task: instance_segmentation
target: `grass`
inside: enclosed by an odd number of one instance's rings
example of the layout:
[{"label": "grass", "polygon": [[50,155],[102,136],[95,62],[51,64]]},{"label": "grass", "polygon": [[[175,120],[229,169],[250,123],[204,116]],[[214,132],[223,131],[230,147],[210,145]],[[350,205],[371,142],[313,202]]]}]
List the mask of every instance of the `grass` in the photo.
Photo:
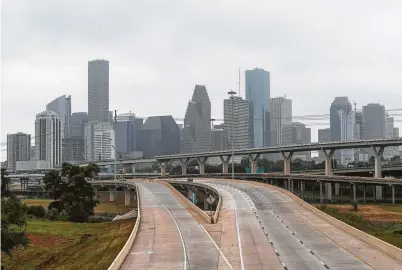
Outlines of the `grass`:
[{"label": "grass", "polygon": [[379,205],[381,208],[387,211],[391,212],[395,212],[402,213],[402,205],[393,205],[385,204],[383,205]]},{"label": "grass", "polygon": [[119,252],[125,243],[134,226],[135,220],[131,219],[112,222],[98,223],[77,223],[41,220],[29,220],[27,223],[27,233],[30,240],[30,244],[26,249],[22,248],[18,248],[13,252],[12,257],[2,254],[2,265],[7,269],[107,269]]},{"label": "grass", "polygon": [[[120,205],[113,203],[99,203],[95,208],[95,214],[106,213],[117,214],[121,215],[133,210],[133,205]],[[49,203],[53,201],[49,199],[24,199],[21,201],[29,206],[34,205],[39,205],[44,207],[47,208],[49,204]]]},{"label": "grass", "polygon": [[[385,221],[375,220],[370,220],[364,216],[364,213],[353,211],[346,211],[343,209],[337,208],[337,206],[331,205],[317,205],[316,207],[322,211],[358,229],[376,237],[393,245],[397,247],[402,248],[402,235],[395,235],[394,232],[402,230],[402,223],[398,221],[396,222]],[[381,207],[386,211],[401,210],[397,206],[389,208],[387,205],[384,209],[382,205]],[[386,210],[391,209],[393,210]]]}]

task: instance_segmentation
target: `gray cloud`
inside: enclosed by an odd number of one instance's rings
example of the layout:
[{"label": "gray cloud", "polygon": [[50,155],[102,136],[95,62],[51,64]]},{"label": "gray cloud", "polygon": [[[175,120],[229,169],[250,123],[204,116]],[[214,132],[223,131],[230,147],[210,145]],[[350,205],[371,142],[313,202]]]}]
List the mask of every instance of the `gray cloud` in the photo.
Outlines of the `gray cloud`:
[{"label": "gray cloud", "polygon": [[171,114],[182,119],[195,83],[206,84],[212,103],[212,114],[217,118],[223,116],[222,100],[230,88],[237,89],[237,68],[244,70],[258,66],[271,71],[271,96],[287,95],[293,102],[294,115],[328,113],[334,95],[346,95],[358,103],[358,107],[369,102],[381,102],[389,108],[399,108],[402,95],[402,51],[402,33],[397,29],[402,23],[401,13],[402,2],[397,0],[380,2],[374,0],[346,1],[322,1],[318,0],[300,1],[161,1],[98,1],[4,0],[2,10],[2,125],[1,139],[5,141],[5,134],[18,131],[33,132],[35,114],[45,109],[45,104],[59,95],[71,93],[74,111],[87,111],[87,61],[94,58],[104,58],[110,60],[110,85],[111,109],[118,109],[123,112],[131,110],[139,115]]}]

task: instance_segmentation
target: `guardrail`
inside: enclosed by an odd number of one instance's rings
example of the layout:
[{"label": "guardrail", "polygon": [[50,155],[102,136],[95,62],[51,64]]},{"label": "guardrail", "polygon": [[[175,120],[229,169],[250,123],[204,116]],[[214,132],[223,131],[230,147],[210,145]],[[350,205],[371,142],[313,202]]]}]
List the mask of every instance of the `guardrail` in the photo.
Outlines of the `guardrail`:
[{"label": "guardrail", "polygon": [[136,184],[131,183],[127,182],[122,182],[127,185],[134,185],[136,189],[137,201],[137,206],[138,212],[136,221],[133,229],[128,239],[123,247],[112,263],[109,267],[108,270],[116,270],[120,269],[121,266],[125,260],[133,244],[139,229],[140,224],[141,220],[140,201],[140,199],[138,185]]},{"label": "guardrail", "polygon": [[[351,226],[325,213],[308,203],[301,199],[297,196],[290,192],[282,188],[273,185],[269,185],[269,189],[270,188],[277,190],[287,195],[297,202],[303,207],[308,210],[312,212],[324,220],[341,230],[347,233],[356,237],[366,243],[374,247],[395,259],[396,259],[402,262],[402,249],[401,249],[390,244],[362,231]],[[253,184],[266,186],[268,185],[263,183],[257,182],[252,182]]]},{"label": "guardrail", "polygon": [[[216,223],[218,219],[220,209],[222,201],[222,198],[219,192],[219,191],[212,187],[201,183],[180,181],[168,180],[169,183],[180,184],[184,184],[202,187],[203,188],[211,190],[218,196],[218,201],[216,210],[214,216],[211,217],[205,213],[206,212],[202,210],[191,202],[189,201],[191,207],[193,206],[198,209],[193,209],[196,211],[200,214],[207,223]],[[181,193],[177,191],[174,187],[170,185],[175,191],[173,192],[178,192],[180,195],[184,197]]]}]

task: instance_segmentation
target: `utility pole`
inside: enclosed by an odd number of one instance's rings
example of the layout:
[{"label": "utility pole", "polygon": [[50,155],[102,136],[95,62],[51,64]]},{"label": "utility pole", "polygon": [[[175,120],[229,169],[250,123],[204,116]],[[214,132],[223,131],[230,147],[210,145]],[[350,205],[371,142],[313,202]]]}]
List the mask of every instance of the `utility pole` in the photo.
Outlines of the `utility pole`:
[{"label": "utility pole", "polygon": [[230,96],[232,108],[232,117],[231,122],[232,120],[231,127],[232,134],[231,143],[231,150],[232,172],[232,181],[234,178],[234,125],[235,127],[234,118],[234,95],[237,93],[232,90],[227,93],[230,95]]},{"label": "utility pole", "polygon": [[[111,145],[114,150],[115,154],[114,155],[114,180],[116,183],[117,179],[117,166],[116,162],[117,156],[117,152],[115,146],[112,145],[112,141],[111,140]],[[115,113],[114,118],[114,129],[115,135],[114,133],[115,139],[115,144],[116,142],[116,131],[117,115],[117,110],[114,110]]]}]

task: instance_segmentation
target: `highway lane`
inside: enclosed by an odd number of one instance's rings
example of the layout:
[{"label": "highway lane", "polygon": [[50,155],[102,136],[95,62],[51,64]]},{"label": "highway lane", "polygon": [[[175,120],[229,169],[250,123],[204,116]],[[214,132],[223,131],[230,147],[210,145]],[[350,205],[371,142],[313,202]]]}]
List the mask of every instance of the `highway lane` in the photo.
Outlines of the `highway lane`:
[{"label": "highway lane", "polygon": [[[140,189],[141,216],[145,223],[141,222],[140,230],[131,251],[124,264],[122,269],[218,269],[219,259],[219,252],[212,239],[203,228],[191,215],[176,199],[165,185],[152,182],[137,182]],[[149,222],[154,218],[154,223]],[[148,231],[154,230],[154,234]],[[140,262],[145,260],[145,264]]]},{"label": "highway lane", "polygon": [[235,184],[234,186],[249,196],[256,206],[257,211],[271,240],[278,251],[282,262],[290,269],[371,269],[372,268],[330,240],[298,216],[294,214],[294,210],[298,209],[292,199],[278,191],[271,191],[264,188],[256,187],[252,187],[246,184]]}]

